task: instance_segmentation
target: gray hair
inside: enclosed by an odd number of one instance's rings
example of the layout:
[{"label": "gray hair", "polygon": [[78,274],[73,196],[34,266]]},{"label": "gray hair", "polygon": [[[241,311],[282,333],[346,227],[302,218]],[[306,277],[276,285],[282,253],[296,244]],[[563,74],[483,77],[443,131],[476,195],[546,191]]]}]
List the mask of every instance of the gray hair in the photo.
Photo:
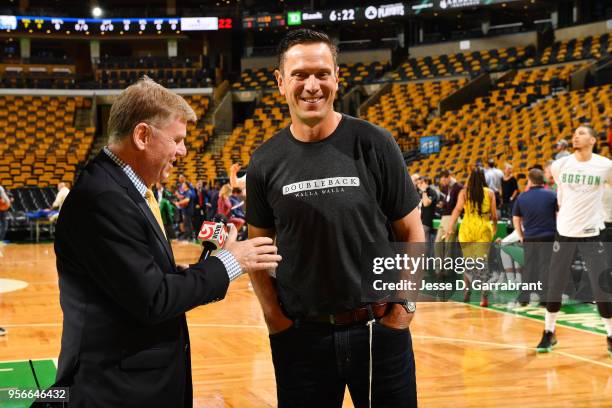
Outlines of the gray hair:
[{"label": "gray hair", "polygon": [[140,123],[149,123],[161,128],[169,120],[176,116],[187,122],[197,121],[197,115],[184,98],[160,85],[145,75],[139,81],[123,90],[112,105],[108,122],[109,143],[118,142],[126,136],[132,134],[136,126]]}]

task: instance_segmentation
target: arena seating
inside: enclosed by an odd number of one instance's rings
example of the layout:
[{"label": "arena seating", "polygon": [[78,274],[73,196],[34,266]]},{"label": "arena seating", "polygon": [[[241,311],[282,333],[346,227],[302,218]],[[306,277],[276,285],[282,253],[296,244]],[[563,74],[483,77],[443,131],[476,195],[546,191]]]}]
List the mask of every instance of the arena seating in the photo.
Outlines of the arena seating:
[{"label": "arena seating", "polygon": [[226,176],[228,170],[232,163],[240,163],[244,166],[248,165],[252,152],[262,143],[279,130],[288,125],[290,120],[289,113],[284,98],[276,93],[265,94],[262,100],[257,104],[253,116],[245,121],[244,124],[236,126],[224,146],[220,155],[204,154],[197,162],[198,174],[203,174],[211,181],[218,177]]},{"label": "arena seating", "polygon": [[[466,105],[459,111],[449,112],[441,118],[437,118],[430,123],[426,131],[431,130],[432,134],[447,132],[454,132],[461,142],[441,149],[440,154],[432,154],[425,159],[411,164],[410,171],[433,177],[437,176],[440,170],[446,168],[451,169],[461,181],[466,179],[470,168],[474,166],[477,159],[495,158],[500,166],[505,162],[511,162],[517,171],[525,173],[528,168],[538,163],[542,165],[553,156],[553,146],[557,140],[564,138],[570,140],[573,131],[580,123],[589,122],[597,129],[601,129],[604,116],[612,114],[612,85],[570,92],[563,92],[541,100],[531,106],[515,109],[510,106],[498,106],[475,110],[473,105]],[[600,154],[609,155],[608,147],[601,144]],[[521,189],[526,181],[522,178],[519,182]]]},{"label": "arena seating", "polygon": [[368,108],[366,119],[389,130],[397,141],[403,151],[408,150],[414,147],[412,138],[415,130],[423,127],[429,117],[437,108],[440,101],[467,83],[467,79],[401,84],[394,84],[390,92],[382,96],[378,103]]},{"label": "arena seating", "polygon": [[193,57],[124,57],[112,56],[114,57],[105,56],[100,59],[96,68],[103,69],[163,69],[186,68],[196,68],[201,66],[200,57],[197,56]]},{"label": "arena seating", "polygon": [[4,88],[61,89],[122,89],[135,82],[143,75],[147,75],[168,88],[188,88],[209,87],[213,85],[214,79],[211,70],[207,68],[206,57],[165,58],[147,57],[136,58],[132,57],[103,58],[94,68],[93,75],[76,75],[74,65],[45,65],[26,63],[21,60],[11,64],[6,62],[0,68],[0,85]]},{"label": "arena seating", "polygon": [[[456,145],[442,149],[456,149],[461,141],[480,135],[477,123],[491,130],[492,121],[505,130],[503,123],[534,104],[542,104],[541,98],[549,98],[557,91],[567,88],[571,74],[587,64],[583,62],[541,67],[547,64],[596,58],[610,52],[609,34],[554,43],[537,56],[533,46],[504,48],[420,58],[410,58],[395,71],[388,74],[391,81],[417,81],[392,85],[390,92],[382,96],[376,104],[368,108],[365,118],[389,130],[404,152],[414,149],[420,136],[441,135],[444,141]],[[284,100],[277,94],[267,94],[258,105],[253,116],[235,128],[220,155],[203,154],[205,147],[214,132],[212,125],[203,120],[211,100],[201,95],[186,97],[201,118],[196,125],[189,125],[188,156],[178,162],[175,174],[184,173],[193,181],[205,177],[211,180],[224,175],[233,161],[247,164],[254,149],[288,123],[289,117]],[[141,57],[102,58],[96,66],[93,87],[106,88],[124,88],[146,74],[169,88],[211,86],[210,77],[199,57],[171,58]],[[438,117],[436,111],[441,100],[466,84],[469,77],[485,72],[505,71],[513,68],[520,71],[508,81],[495,84],[490,93],[457,111]],[[40,116],[36,123],[22,122],[20,127],[15,127],[11,142],[12,122],[8,105],[5,97],[0,100],[0,124],[7,123],[2,133],[10,143],[17,143],[17,132],[21,135],[33,129],[40,138],[47,129],[59,129],[88,137],[93,134],[93,129],[77,131],[73,126],[75,112],[66,105],[64,121],[54,122],[53,116],[49,116],[49,122],[42,124]],[[45,176],[38,167],[29,169],[26,162],[23,174],[15,174],[9,162],[0,164],[0,179],[11,186],[10,175],[15,186],[36,185],[44,186],[53,184],[66,175],[68,180],[74,176],[75,165],[79,162],[77,155],[65,166],[53,170],[60,173],[55,177]],[[381,63],[340,64],[340,90],[345,91],[356,85],[379,81],[389,66]],[[30,76],[24,78],[7,72],[0,80],[3,87],[74,88],[82,85],[71,73],[54,78]],[[272,69],[246,70],[232,86],[232,90],[253,90],[272,89],[276,87]],[[61,100],[60,106],[68,102],[92,103],[83,98],[49,98],[50,101]],[[28,104],[29,112],[35,112],[41,104]],[[443,80],[451,76],[465,76],[463,79]],[[32,100],[41,100],[47,97],[22,97]],[[57,109],[52,102],[47,109]],[[72,144],[70,154],[77,149]]]},{"label": "arena seating", "polygon": [[26,59],[14,58],[0,58],[0,86],[3,88],[35,88],[58,89],[68,89],[76,87],[76,72],[74,61],[68,59],[38,58],[30,58]]},{"label": "arena seating", "polygon": [[37,186],[41,187],[52,186],[61,181],[73,181],[77,167],[86,159],[94,137],[95,128],[75,129],[76,108],[91,107],[91,100],[81,97],[19,96],[0,96],[0,140],[4,140],[0,147],[0,183],[6,188],[14,188],[26,186]]},{"label": "arena seating", "polygon": [[12,189],[10,192],[14,200],[11,209],[18,212],[33,212],[41,209],[50,208],[55,199],[58,190],[54,187],[45,187],[41,188],[37,187],[31,187],[27,188],[21,187]]},{"label": "arena seating", "polygon": [[[589,64],[587,63],[576,63],[574,64],[570,64],[558,65],[550,67],[543,67],[531,69],[524,69],[517,72],[517,74],[509,85],[511,87],[523,89],[527,86],[548,86],[553,89],[563,87],[567,87],[569,84],[570,76],[575,72],[583,68]],[[507,87],[503,82],[500,87]]]},{"label": "arena seating", "polygon": [[100,60],[94,69],[96,88],[109,89],[122,89],[138,80],[142,75],[147,75],[168,88],[192,88],[212,86],[213,82],[212,72],[207,68],[207,61],[205,57],[162,58],[158,57],[107,57]]},{"label": "arena seating", "polygon": [[[34,239],[37,227],[33,218],[28,217],[28,213],[35,213],[40,210],[51,208],[52,203],[54,202],[57,191],[55,187],[20,187],[7,190],[13,200],[10,210],[7,215],[9,226],[8,230],[15,237],[20,235],[24,238],[29,235],[30,239]],[[52,235],[53,227],[48,225],[40,225],[40,231],[45,231]]]},{"label": "arena seating", "polygon": [[355,85],[362,84],[368,84],[376,81],[381,78],[388,68],[388,64],[382,64],[379,62],[375,62],[368,64],[358,63],[344,64],[340,64],[340,87],[339,92],[345,92]]},{"label": "arena seating", "polygon": [[97,88],[105,89],[123,89],[136,81],[140,78],[146,75],[168,88],[200,88],[213,86],[212,80],[207,70],[196,68],[172,68],[168,69],[126,69],[100,70],[96,72]]},{"label": "arena seating", "polygon": [[[487,96],[479,98],[459,111],[449,112],[441,117],[435,115],[440,101],[467,83],[468,79],[413,82],[393,85],[390,92],[382,96],[377,104],[368,108],[366,119],[386,128],[391,132],[403,151],[416,148],[419,137],[429,135],[441,135],[446,142],[460,142],[467,137],[475,137],[478,133],[474,124],[482,122],[489,124],[502,118],[513,117],[516,111],[522,111],[540,100],[568,87],[571,74],[584,67],[587,63],[574,63],[543,67],[533,66],[536,56],[535,47],[528,46],[444,55],[436,57],[411,58],[398,69],[390,74],[392,80],[399,81],[442,78],[446,76],[474,76],[481,73],[520,69],[510,81],[496,83]],[[250,155],[257,146],[288,123],[288,114],[283,99],[278,95],[266,95],[252,117],[236,128],[226,144],[222,156],[212,158],[215,170],[209,169],[207,174],[223,174],[232,162],[248,163]],[[233,90],[272,88],[276,86],[272,69],[264,70],[245,70],[240,81],[233,84]],[[580,54],[589,58],[597,55],[597,44],[602,44],[600,48],[608,46],[607,36],[574,41],[584,47],[589,46],[588,51]],[[346,74],[346,67],[342,67],[341,78],[355,78],[355,73]],[[538,65],[553,62],[544,58],[546,51],[538,57]],[[518,144],[518,133],[512,133],[512,140],[524,149],[525,143]],[[358,72],[362,72],[364,64],[356,64]],[[545,118],[548,111],[538,113]],[[457,164],[464,159],[457,157]],[[523,69],[527,65],[531,65],[530,69]],[[530,159],[536,157],[531,153]]]},{"label": "arena seating", "polygon": [[536,59],[529,59],[524,63],[527,66],[553,64],[586,59],[597,59],[605,55],[612,53],[612,43],[609,39],[609,33],[606,34],[555,42],[552,46],[547,47]]},{"label": "arena seating", "polygon": [[239,81],[233,83],[232,86],[233,90],[241,91],[246,90],[250,90],[270,88],[274,88],[276,85],[276,81],[274,77],[274,68],[256,69],[255,70],[248,68],[241,72],[241,76]]},{"label": "arena seating", "polygon": [[[368,109],[366,119],[386,128],[391,131],[403,151],[416,149],[419,138],[423,136],[440,135],[444,143],[459,143],[468,135],[477,136],[477,132],[473,125],[478,120],[486,120],[497,115],[511,115],[512,111],[526,107],[540,99],[549,96],[556,90],[563,90],[567,88],[571,74],[584,67],[588,63],[572,63],[568,64],[519,70],[515,75],[505,82],[497,82],[486,96],[477,98],[472,104],[465,105],[461,110],[447,113],[441,116],[436,116],[436,110],[440,101],[467,83],[467,79],[457,80],[414,82],[403,84],[394,84],[390,92],[383,95],[378,103]],[[462,162],[463,158],[458,158],[457,163]],[[429,171],[426,165],[425,172]]]},{"label": "arena seating", "polygon": [[0,88],[7,88],[52,89],[72,89],[77,87],[76,75],[68,72],[58,72],[46,71],[43,73],[5,72],[0,79]]},{"label": "arena seating", "polygon": [[527,58],[533,57],[536,49],[532,46],[526,47],[515,47],[460,53],[430,57],[410,58],[390,75],[393,80],[401,81],[450,76],[469,75],[474,76],[486,72],[498,72],[521,67]]}]

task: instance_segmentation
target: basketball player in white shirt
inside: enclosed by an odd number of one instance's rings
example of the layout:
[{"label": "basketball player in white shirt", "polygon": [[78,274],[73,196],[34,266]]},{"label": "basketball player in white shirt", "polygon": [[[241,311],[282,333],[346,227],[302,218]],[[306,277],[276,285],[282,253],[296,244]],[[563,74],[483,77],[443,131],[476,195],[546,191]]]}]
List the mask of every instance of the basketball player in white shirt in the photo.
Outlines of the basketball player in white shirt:
[{"label": "basketball player in white shirt", "polygon": [[590,126],[582,125],[576,129],[572,138],[574,153],[555,161],[551,166],[551,172],[558,187],[557,191],[559,210],[557,221],[557,232],[551,258],[547,297],[547,309],[545,317],[545,329],[541,340],[537,347],[537,352],[549,352],[557,342],[555,334],[555,322],[561,306],[561,296],[570,276],[570,266],[578,250],[586,263],[594,297],[597,302],[598,310],[606,327],[608,352],[612,358],[612,295],[609,288],[602,287],[603,274],[608,272],[606,249],[601,242],[600,232],[605,228],[604,219],[604,192],[606,183],[612,184],[612,161],[602,156],[592,153],[597,140],[595,132]]}]

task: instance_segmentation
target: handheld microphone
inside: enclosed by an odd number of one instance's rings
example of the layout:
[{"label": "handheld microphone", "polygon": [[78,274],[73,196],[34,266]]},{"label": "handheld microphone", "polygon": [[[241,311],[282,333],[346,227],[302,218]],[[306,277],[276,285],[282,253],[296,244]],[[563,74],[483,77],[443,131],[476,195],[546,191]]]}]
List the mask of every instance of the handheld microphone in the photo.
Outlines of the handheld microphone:
[{"label": "handheld microphone", "polygon": [[207,259],[213,251],[223,247],[228,235],[225,226],[228,220],[223,216],[217,216],[211,221],[204,221],[198,236],[199,239],[203,241],[203,250],[199,260],[200,261]]}]

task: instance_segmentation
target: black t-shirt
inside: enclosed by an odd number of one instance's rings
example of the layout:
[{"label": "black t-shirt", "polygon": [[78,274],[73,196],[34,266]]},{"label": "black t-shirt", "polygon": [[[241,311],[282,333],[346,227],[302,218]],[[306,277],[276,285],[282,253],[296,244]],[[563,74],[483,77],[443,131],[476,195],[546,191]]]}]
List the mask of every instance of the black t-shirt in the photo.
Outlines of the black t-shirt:
[{"label": "black t-shirt", "polygon": [[514,191],[518,190],[518,184],[516,178],[513,176],[507,180],[506,179],[502,179],[502,192],[503,202],[506,203],[510,202],[510,199]]},{"label": "black t-shirt", "polygon": [[435,217],[435,211],[438,200],[438,196],[436,191],[429,186],[425,191],[428,197],[432,201],[429,206],[421,206],[421,218],[422,224],[431,228],[433,227],[433,220]]},{"label": "black t-shirt", "polygon": [[276,272],[278,293],[284,309],[291,317],[310,316],[351,310],[361,305],[361,252],[365,243],[389,242],[392,238],[391,222],[401,219],[417,206],[420,199],[410,179],[399,148],[389,132],[365,121],[344,115],[333,134],[320,141],[307,143],[294,139],[288,127],[280,131],[255,151],[251,159],[247,176],[247,223],[260,228],[276,228],[278,252],[284,257]]},{"label": "black t-shirt", "polygon": [[446,188],[445,194],[446,194],[443,204],[442,211],[442,216],[451,215],[456,205],[460,191],[463,189],[463,185],[459,182],[455,182],[452,186]]}]

